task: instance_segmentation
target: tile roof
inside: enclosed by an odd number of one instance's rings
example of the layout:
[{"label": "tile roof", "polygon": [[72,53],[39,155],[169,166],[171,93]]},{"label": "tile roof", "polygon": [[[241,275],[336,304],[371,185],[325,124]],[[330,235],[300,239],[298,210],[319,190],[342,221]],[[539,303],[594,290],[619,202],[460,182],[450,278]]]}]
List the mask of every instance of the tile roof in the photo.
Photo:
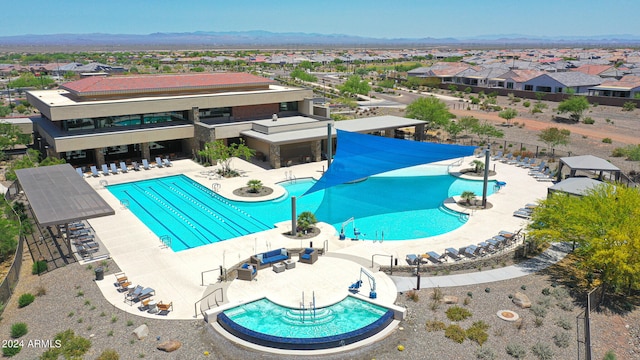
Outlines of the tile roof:
[{"label": "tile roof", "polygon": [[589,64],[584,64],[586,65],[582,65],[577,68],[572,70],[572,71],[581,72],[590,75],[598,75],[611,68],[613,67],[611,65]]},{"label": "tile roof", "polygon": [[196,90],[234,88],[250,86],[274,84],[273,80],[245,73],[199,73],[197,74],[171,75],[143,75],[133,76],[89,77],[62,85],[61,88],[66,90],[78,96],[103,95],[126,93],[139,93],[165,91]]}]

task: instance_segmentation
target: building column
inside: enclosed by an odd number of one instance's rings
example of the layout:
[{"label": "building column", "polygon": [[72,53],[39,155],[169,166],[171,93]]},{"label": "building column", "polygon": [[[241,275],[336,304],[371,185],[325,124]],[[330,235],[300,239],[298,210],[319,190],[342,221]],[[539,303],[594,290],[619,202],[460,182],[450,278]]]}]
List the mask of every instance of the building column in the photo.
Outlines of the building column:
[{"label": "building column", "polygon": [[269,147],[269,162],[272,168],[277,169],[281,167],[280,146],[275,144],[270,144]]},{"label": "building column", "polygon": [[149,143],[147,142],[141,144],[142,158],[150,160],[150,150]]},{"label": "building column", "polygon": [[188,120],[193,123],[195,123],[200,122],[199,111],[199,107],[192,107],[192,108],[188,113]]},{"label": "building column", "polygon": [[104,155],[103,150],[102,148],[97,148],[95,149],[94,149],[96,164],[98,166],[105,163],[105,159]]},{"label": "building column", "polygon": [[424,124],[420,124],[415,126],[415,132],[416,138],[415,140],[419,141],[423,141],[424,139],[425,126]]},{"label": "building column", "polygon": [[322,159],[322,155],[321,142],[320,140],[315,140],[317,141],[312,141],[310,145],[311,146],[312,160],[312,161],[317,162],[321,161]]}]

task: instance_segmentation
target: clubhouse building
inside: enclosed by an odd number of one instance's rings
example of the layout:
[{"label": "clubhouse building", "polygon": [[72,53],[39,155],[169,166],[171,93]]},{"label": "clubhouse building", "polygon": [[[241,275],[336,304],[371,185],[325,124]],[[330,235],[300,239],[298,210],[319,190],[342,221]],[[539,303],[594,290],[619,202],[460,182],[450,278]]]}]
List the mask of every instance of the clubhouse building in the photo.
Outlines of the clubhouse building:
[{"label": "clubhouse building", "polygon": [[[281,85],[273,80],[245,73],[199,73],[180,75],[152,75],[89,77],[62,85],[57,90],[39,90],[27,92],[27,101],[41,112],[41,116],[33,118],[34,147],[48,156],[63,158],[73,166],[87,166],[124,161],[128,163],[157,157],[194,158],[207,142],[223,139],[227,145],[242,140],[257,152],[256,160],[265,162],[273,168],[309,161],[319,161],[326,152],[327,125],[332,124],[327,107],[314,105],[312,90]],[[345,130],[393,136],[395,129],[414,125],[417,131],[424,127],[422,121],[390,116],[337,122],[334,126]]]}]

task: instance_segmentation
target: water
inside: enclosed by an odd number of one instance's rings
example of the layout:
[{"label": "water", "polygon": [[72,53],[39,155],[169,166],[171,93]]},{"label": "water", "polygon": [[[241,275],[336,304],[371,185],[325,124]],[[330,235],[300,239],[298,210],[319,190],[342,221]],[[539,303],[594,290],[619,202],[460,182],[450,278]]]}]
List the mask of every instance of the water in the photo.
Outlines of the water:
[{"label": "water", "polygon": [[373,323],[386,313],[388,309],[349,296],[340,302],[327,307],[316,309],[314,318],[313,310],[306,309],[303,314],[300,309],[289,308],[278,305],[265,298],[224,311],[227,316],[236,323],[251,330],[264,334],[289,338],[316,338],[344,334],[364,327]]},{"label": "water", "polygon": [[[357,183],[341,185],[300,197],[314,182],[313,178],[281,183],[288,195],[274,200],[254,202],[230,201],[184,175],[180,175],[109,186],[109,191],[120,200],[129,201],[131,211],[159,237],[167,236],[171,238],[171,249],[178,251],[254,233],[273,228],[275,223],[290,220],[291,206],[290,196],[297,196],[297,212],[312,211],[318,220],[332,224],[338,233],[344,228],[346,237],[355,237],[355,231],[359,232],[358,238],[369,240],[403,240],[429,237],[455,230],[466,222],[466,217],[443,209],[442,202],[450,196],[459,195],[465,191],[472,191],[481,196],[482,192],[482,181],[473,181],[455,178],[446,173],[446,167],[433,166],[429,167],[417,167],[376,176]],[[493,182],[488,185],[488,194],[493,193]]]}]

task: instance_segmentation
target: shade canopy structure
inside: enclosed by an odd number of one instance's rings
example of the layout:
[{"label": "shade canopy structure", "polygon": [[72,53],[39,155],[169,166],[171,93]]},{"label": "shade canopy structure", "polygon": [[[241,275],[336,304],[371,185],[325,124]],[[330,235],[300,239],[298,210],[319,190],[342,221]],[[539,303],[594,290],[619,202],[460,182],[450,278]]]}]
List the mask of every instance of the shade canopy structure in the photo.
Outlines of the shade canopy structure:
[{"label": "shade canopy structure", "polygon": [[337,150],[334,158],[329,168],[323,175],[305,194],[309,194],[329,187],[362,179],[374,175],[403,168],[473,155],[476,146],[466,146],[419,142],[384,137],[337,130]]},{"label": "shade canopy structure", "polygon": [[549,195],[555,192],[560,192],[576,196],[581,196],[585,195],[588,191],[592,190],[603,184],[603,182],[593,179],[582,177],[575,178],[569,178],[557,183],[554,185],[548,188],[548,193]]},{"label": "shade canopy structure", "polygon": [[584,156],[566,157],[560,158],[558,172],[558,181],[562,180],[562,170],[565,165],[570,169],[569,173],[569,177],[576,177],[576,171],[593,171],[599,173],[598,179],[603,180],[603,172],[609,172],[616,181],[620,181],[621,170],[617,167],[606,160],[592,155],[582,155]]},{"label": "shade canopy structure", "polygon": [[64,224],[76,221],[115,214],[114,210],[76,171],[71,165],[67,164],[15,170],[19,184],[28,200],[37,221],[41,226],[50,226]]}]

